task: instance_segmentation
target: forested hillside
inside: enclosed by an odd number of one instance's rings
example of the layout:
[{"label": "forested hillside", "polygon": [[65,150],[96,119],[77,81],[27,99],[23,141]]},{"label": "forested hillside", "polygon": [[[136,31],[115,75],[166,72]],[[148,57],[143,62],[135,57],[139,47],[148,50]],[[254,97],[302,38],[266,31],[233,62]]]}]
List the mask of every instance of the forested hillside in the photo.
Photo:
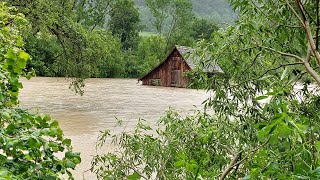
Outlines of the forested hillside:
[{"label": "forested hillside", "polygon": [[[221,26],[225,24],[232,24],[236,18],[236,14],[232,11],[232,9],[229,4],[226,0],[191,0],[193,8],[193,12],[194,12],[196,16],[209,20],[216,23]],[[140,12],[141,23],[144,27],[145,32],[146,31],[155,31],[155,30],[152,25],[154,19],[148,7],[147,8],[146,0],[135,0],[135,2]]]}]

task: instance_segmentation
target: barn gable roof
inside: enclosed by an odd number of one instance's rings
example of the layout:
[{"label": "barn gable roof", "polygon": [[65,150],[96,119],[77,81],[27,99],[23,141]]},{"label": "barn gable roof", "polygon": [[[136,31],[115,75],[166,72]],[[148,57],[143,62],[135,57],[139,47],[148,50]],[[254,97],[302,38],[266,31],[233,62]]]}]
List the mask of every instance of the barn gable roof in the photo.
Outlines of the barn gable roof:
[{"label": "barn gable roof", "polygon": [[[196,59],[194,58],[199,58],[201,57],[192,56],[191,53],[193,53],[195,50],[191,48],[183,46],[177,46],[177,45],[175,46],[184,59],[191,69],[193,69],[197,66],[194,64]],[[212,62],[208,67],[200,67],[204,72],[213,73],[223,73],[223,71],[220,67],[216,62]]]},{"label": "barn gable roof", "polygon": [[[179,52],[183,59],[187,64],[190,68],[190,69],[194,69],[196,66],[194,63],[195,58],[191,55],[195,50],[189,47],[183,46],[175,45],[166,58],[157,66],[150,71],[144,76],[138,79],[141,80],[143,79],[156,69],[168,60],[169,57],[175,49]],[[220,67],[216,62],[214,62],[209,66],[211,67],[201,67],[204,72],[213,73],[223,73],[223,71]]]}]

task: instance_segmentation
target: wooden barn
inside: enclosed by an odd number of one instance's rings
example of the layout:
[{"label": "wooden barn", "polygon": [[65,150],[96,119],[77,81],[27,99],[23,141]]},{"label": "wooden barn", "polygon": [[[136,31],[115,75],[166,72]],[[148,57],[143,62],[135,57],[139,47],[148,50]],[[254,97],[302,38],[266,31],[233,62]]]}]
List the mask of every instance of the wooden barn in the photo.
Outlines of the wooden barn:
[{"label": "wooden barn", "polygon": [[[148,85],[174,87],[187,87],[191,78],[185,77],[185,72],[192,70],[195,66],[193,60],[189,54],[194,50],[190,48],[182,46],[175,46],[169,54],[166,59],[157,66],[143,77],[138,80],[142,81],[142,85]],[[216,63],[212,68],[203,70],[210,73],[219,72],[223,72],[220,67]]]}]

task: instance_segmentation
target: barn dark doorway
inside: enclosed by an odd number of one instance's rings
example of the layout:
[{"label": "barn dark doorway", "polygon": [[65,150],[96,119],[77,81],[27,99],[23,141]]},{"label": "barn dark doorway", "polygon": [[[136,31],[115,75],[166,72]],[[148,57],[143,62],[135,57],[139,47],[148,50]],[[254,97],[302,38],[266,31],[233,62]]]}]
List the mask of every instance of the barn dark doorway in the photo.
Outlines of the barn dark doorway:
[{"label": "barn dark doorway", "polygon": [[172,70],[171,73],[171,86],[175,87],[179,87],[180,85],[180,70]]}]

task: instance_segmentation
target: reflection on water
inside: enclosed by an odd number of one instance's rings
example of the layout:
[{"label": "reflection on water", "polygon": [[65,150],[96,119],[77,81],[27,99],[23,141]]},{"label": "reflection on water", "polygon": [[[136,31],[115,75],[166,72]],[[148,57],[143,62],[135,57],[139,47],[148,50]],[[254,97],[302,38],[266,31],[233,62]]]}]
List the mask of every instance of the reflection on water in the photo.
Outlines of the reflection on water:
[{"label": "reflection on water", "polygon": [[[171,107],[180,112],[191,112],[197,107],[201,108],[201,104],[209,95],[202,91],[180,88],[142,86],[134,79],[90,79],[86,81],[85,94],[81,97],[68,89],[70,82],[63,78],[48,78],[39,77],[28,80],[22,79],[24,87],[20,94],[20,106],[31,110],[49,114],[59,121],[61,127],[67,137],[72,139],[72,143],[75,151],[81,151],[82,163],[76,170],[74,174],[76,180],[83,179],[83,172],[90,168],[90,164],[92,157],[96,152],[95,145],[99,130],[103,130],[108,128],[113,129],[116,123],[116,117],[122,120],[124,125],[122,129],[118,128],[115,131],[129,131],[133,129],[139,118],[147,120],[151,125],[156,123],[160,116]],[[95,179],[93,174],[86,172],[84,176],[87,179]]]}]

